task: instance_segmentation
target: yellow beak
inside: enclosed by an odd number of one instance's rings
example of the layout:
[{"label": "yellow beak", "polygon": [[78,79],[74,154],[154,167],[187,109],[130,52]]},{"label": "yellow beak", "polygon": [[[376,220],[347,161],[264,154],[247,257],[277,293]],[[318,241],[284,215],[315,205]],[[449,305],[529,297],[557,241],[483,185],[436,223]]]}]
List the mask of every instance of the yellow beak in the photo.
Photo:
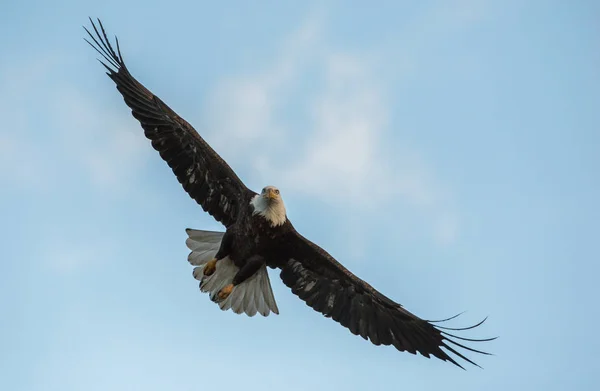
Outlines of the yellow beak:
[{"label": "yellow beak", "polygon": [[270,189],[269,189],[267,193],[267,198],[270,199],[276,199],[277,197],[277,195],[274,190]]}]

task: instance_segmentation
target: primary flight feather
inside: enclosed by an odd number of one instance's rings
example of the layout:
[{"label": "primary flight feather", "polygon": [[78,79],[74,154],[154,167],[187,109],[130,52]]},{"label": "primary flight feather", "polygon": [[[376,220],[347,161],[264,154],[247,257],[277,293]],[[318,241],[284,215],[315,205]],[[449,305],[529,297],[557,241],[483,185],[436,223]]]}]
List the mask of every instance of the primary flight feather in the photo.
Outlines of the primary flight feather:
[{"label": "primary flight feather", "polygon": [[392,345],[399,350],[448,361],[462,368],[457,359],[478,365],[463,354],[460,349],[483,354],[489,354],[469,347],[456,340],[479,342],[495,339],[472,339],[453,335],[444,330],[467,330],[479,326],[483,321],[473,326],[456,329],[437,326],[414,315],[350,272],[323,249],[302,236],[296,231],[288,218],[280,191],[276,187],[268,186],[257,193],[247,188],[230,167],[204,140],[193,127],[133,77],[124,63],[117,39],[115,48],[110,42],[100,19],[96,25],[91,19],[93,32],[85,28],[92,41],[85,39],[104,59],[102,63],[153,146],[167,163],[185,190],[203,209],[226,227],[225,232],[217,232],[188,229],[187,246],[192,250],[187,260],[195,266],[193,276],[200,281],[200,289],[205,292],[224,310],[228,309],[251,316],[259,313],[265,316],[279,311],[271,287],[267,267],[280,269],[281,280],[307,305],[376,345]]}]

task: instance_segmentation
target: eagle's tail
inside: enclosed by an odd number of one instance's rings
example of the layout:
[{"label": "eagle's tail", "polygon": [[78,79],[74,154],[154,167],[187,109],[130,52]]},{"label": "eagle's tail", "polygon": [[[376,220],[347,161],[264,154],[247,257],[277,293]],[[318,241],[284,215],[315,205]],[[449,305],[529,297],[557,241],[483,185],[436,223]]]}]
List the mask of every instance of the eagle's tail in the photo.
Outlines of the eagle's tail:
[{"label": "eagle's tail", "polygon": [[239,269],[228,256],[217,262],[216,269],[212,275],[206,277],[203,272],[205,266],[217,254],[224,232],[218,232],[187,229],[188,238],[186,242],[187,247],[192,250],[188,257],[190,264],[196,266],[193,271],[194,278],[200,281],[200,288],[202,292],[208,292],[212,300],[218,303],[222,310],[232,309],[237,314],[245,313],[249,316],[254,316],[257,312],[264,316],[268,316],[270,312],[279,313],[272,290],[266,265],[262,266],[255,274],[239,285],[234,287],[231,293],[225,300],[219,301],[216,296],[222,288],[231,283]]}]

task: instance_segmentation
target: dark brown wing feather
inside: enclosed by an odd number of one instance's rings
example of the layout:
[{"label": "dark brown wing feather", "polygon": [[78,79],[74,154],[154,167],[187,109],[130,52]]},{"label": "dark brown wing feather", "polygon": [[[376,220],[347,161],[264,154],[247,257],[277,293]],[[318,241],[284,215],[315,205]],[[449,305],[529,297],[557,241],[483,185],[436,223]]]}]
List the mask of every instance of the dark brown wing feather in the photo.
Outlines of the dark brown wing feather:
[{"label": "dark brown wing feather", "polygon": [[357,277],[344,267],[324,250],[292,230],[286,242],[293,257],[283,266],[280,275],[284,283],[300,298],[315,310],[334,320],[350,330],[354,334],[369,340],[376,345],[392,345],[401,351],[407,351],[413,354],[417,352],[426,357],[433,356],[445,361],[449,361],[458,366],[465,369],[443,349],[474,365],[478,365],[455,349],[460,348],[483,354],[489,354],[465,346],[451,338],[475,342],[488,341],[496,338],[480,339],[470,339],[449,334],[442,330],[466,330],[479,326],[483,321],[476,325],[460,329],[451,329],[434,325],[429,321],[423,320],[404,309],[401,305],[391,300]]},{"label": "dark brown wing feather", "polygon": [[227,226],[235,222],[241,203],[249,200],[254,194],[242,182],[229,166],[200,136],[190,124],[180,117],[156,96],[147,89],[131,75],[123,61],[117,39],[117,51],[115,52],[108,39],[102,24],[98,19],[99,30],[90,18],[95,35],[84,27],[93,42],[86,40],[107,62],[100,62],[107,68],[109,77],[114,81],[126,104],[131,108],[133,116],[139,120],[147,138],[151,140],[152,145],[171,168],[187,193],[218,221]]}]

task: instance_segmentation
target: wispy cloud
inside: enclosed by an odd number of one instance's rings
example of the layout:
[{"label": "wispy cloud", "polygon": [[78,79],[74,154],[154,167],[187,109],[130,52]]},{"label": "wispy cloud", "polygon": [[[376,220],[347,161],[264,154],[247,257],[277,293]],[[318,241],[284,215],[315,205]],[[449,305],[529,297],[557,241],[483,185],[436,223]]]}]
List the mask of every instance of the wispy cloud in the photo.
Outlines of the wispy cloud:
[{"label": "wispy cloud", "polygon": [[[152,151],[149,141],[144,138],[143,131],[135,120],[124,115],[128,110],[124,107],[121,113],[112,112],[89,96],[89,94],[74,88],[65,88],[56,94],[56,101],[61,102],[54,109],[56,123],[60,129],[60,148],[70,152],[72,159],[79,163],[84,170],[91,184],[98,189],[112,192],[130,190],[130,182],[139,172],[145,161],[150,158]],[[120,98],[115,93],[115,98]]]},{"label": "wispy cloud", "polygon": [[61,80],[60,70],[73,66],[71,56],[42,56],[26,63],[33,65],[23,67],[20,60],[5,66],[0,77],[4,87],[0,102],[0,116],[6,120],[0,135],[0,177],[18,186],[34,187],[38,190],[46,190],[72,180],[73,175],[81,175],[99,190],[112,192],[126,190],[128,181],[150,152],[149,146],[140,130],[136,128],[133,120],[127,121],[121,113],[114,113],[94,98],[90,91],[85,91],[72,81]]},{"label": "wispy cloud", "polygon": [[[345,51],[328,45],[317,20],[310,20],[286,40],[271,65],[261,72],[234,76],[222,79],[214,91],[206,112],[211,114],[211,129],[219,129],[215,144],[218,149],[228,150],[232,163],[249,164],[255,169],[251,181],[262,184],[275,184],[285,190],[307,196],[331,195],[328,200],[336,203],[343,202],[352,206],[353,210],[368,209],[374,204],[402,200],[411,207],[418,207],[430,222],[433,237],[441,244],[451,243],[458,235],[458,220],[455,213],[448,210],[443,190],[417,150],[409,145],[389,148],[390,107],[384,80],[380,79],[376,71],[378,64],[374,59],[383,57]],[[314,81],[312,72],[316,72],[321,82],[307,92],[298,94],[292,87],[304,81],[307,75]],[[282,102],[293,106],[297,112],[294,119],[286,119]],[[280,163],[285,155],[285,164]]]},{"label": "wispy cloud", "polygon": [[312,195],[323,194],[324,189],[331,195],[357,197],[364,196],[366,188],[370,188],[371,196],[380,196],[390,191],[386,184],[387,169],[378,155],[382,131],[387,121],[387,114],[381,92],[375,84],[371,82],[365,65],[358,57],[343,53],[328,55],[322,60],[325,74],[323,90],[316,95],[310,105],[310,114],[313,126],[297,160],[289,167],[273,170],[272,174],[284,181],[285,186],[295,191],[308,193]]},{"label": "wispy cloud", "polygon": [[[277,127],[274,111],[280,97],[286,94],[285,89],[293,80],[314,55],[314,50],[319,34],[319,25],[316,19],[311,19],[287,39],[282,51],[274,63],[262,71],[249,77],[245,75],[230,77],[222,80],[213,92],[205,113],[212,128],[220,130],[215,134],[214,145],[226,145],[230,148],[238,146],[244,149],[253,144],[275,136]],[[231,143],[230,139],[235,139],[237,143]]]}]

